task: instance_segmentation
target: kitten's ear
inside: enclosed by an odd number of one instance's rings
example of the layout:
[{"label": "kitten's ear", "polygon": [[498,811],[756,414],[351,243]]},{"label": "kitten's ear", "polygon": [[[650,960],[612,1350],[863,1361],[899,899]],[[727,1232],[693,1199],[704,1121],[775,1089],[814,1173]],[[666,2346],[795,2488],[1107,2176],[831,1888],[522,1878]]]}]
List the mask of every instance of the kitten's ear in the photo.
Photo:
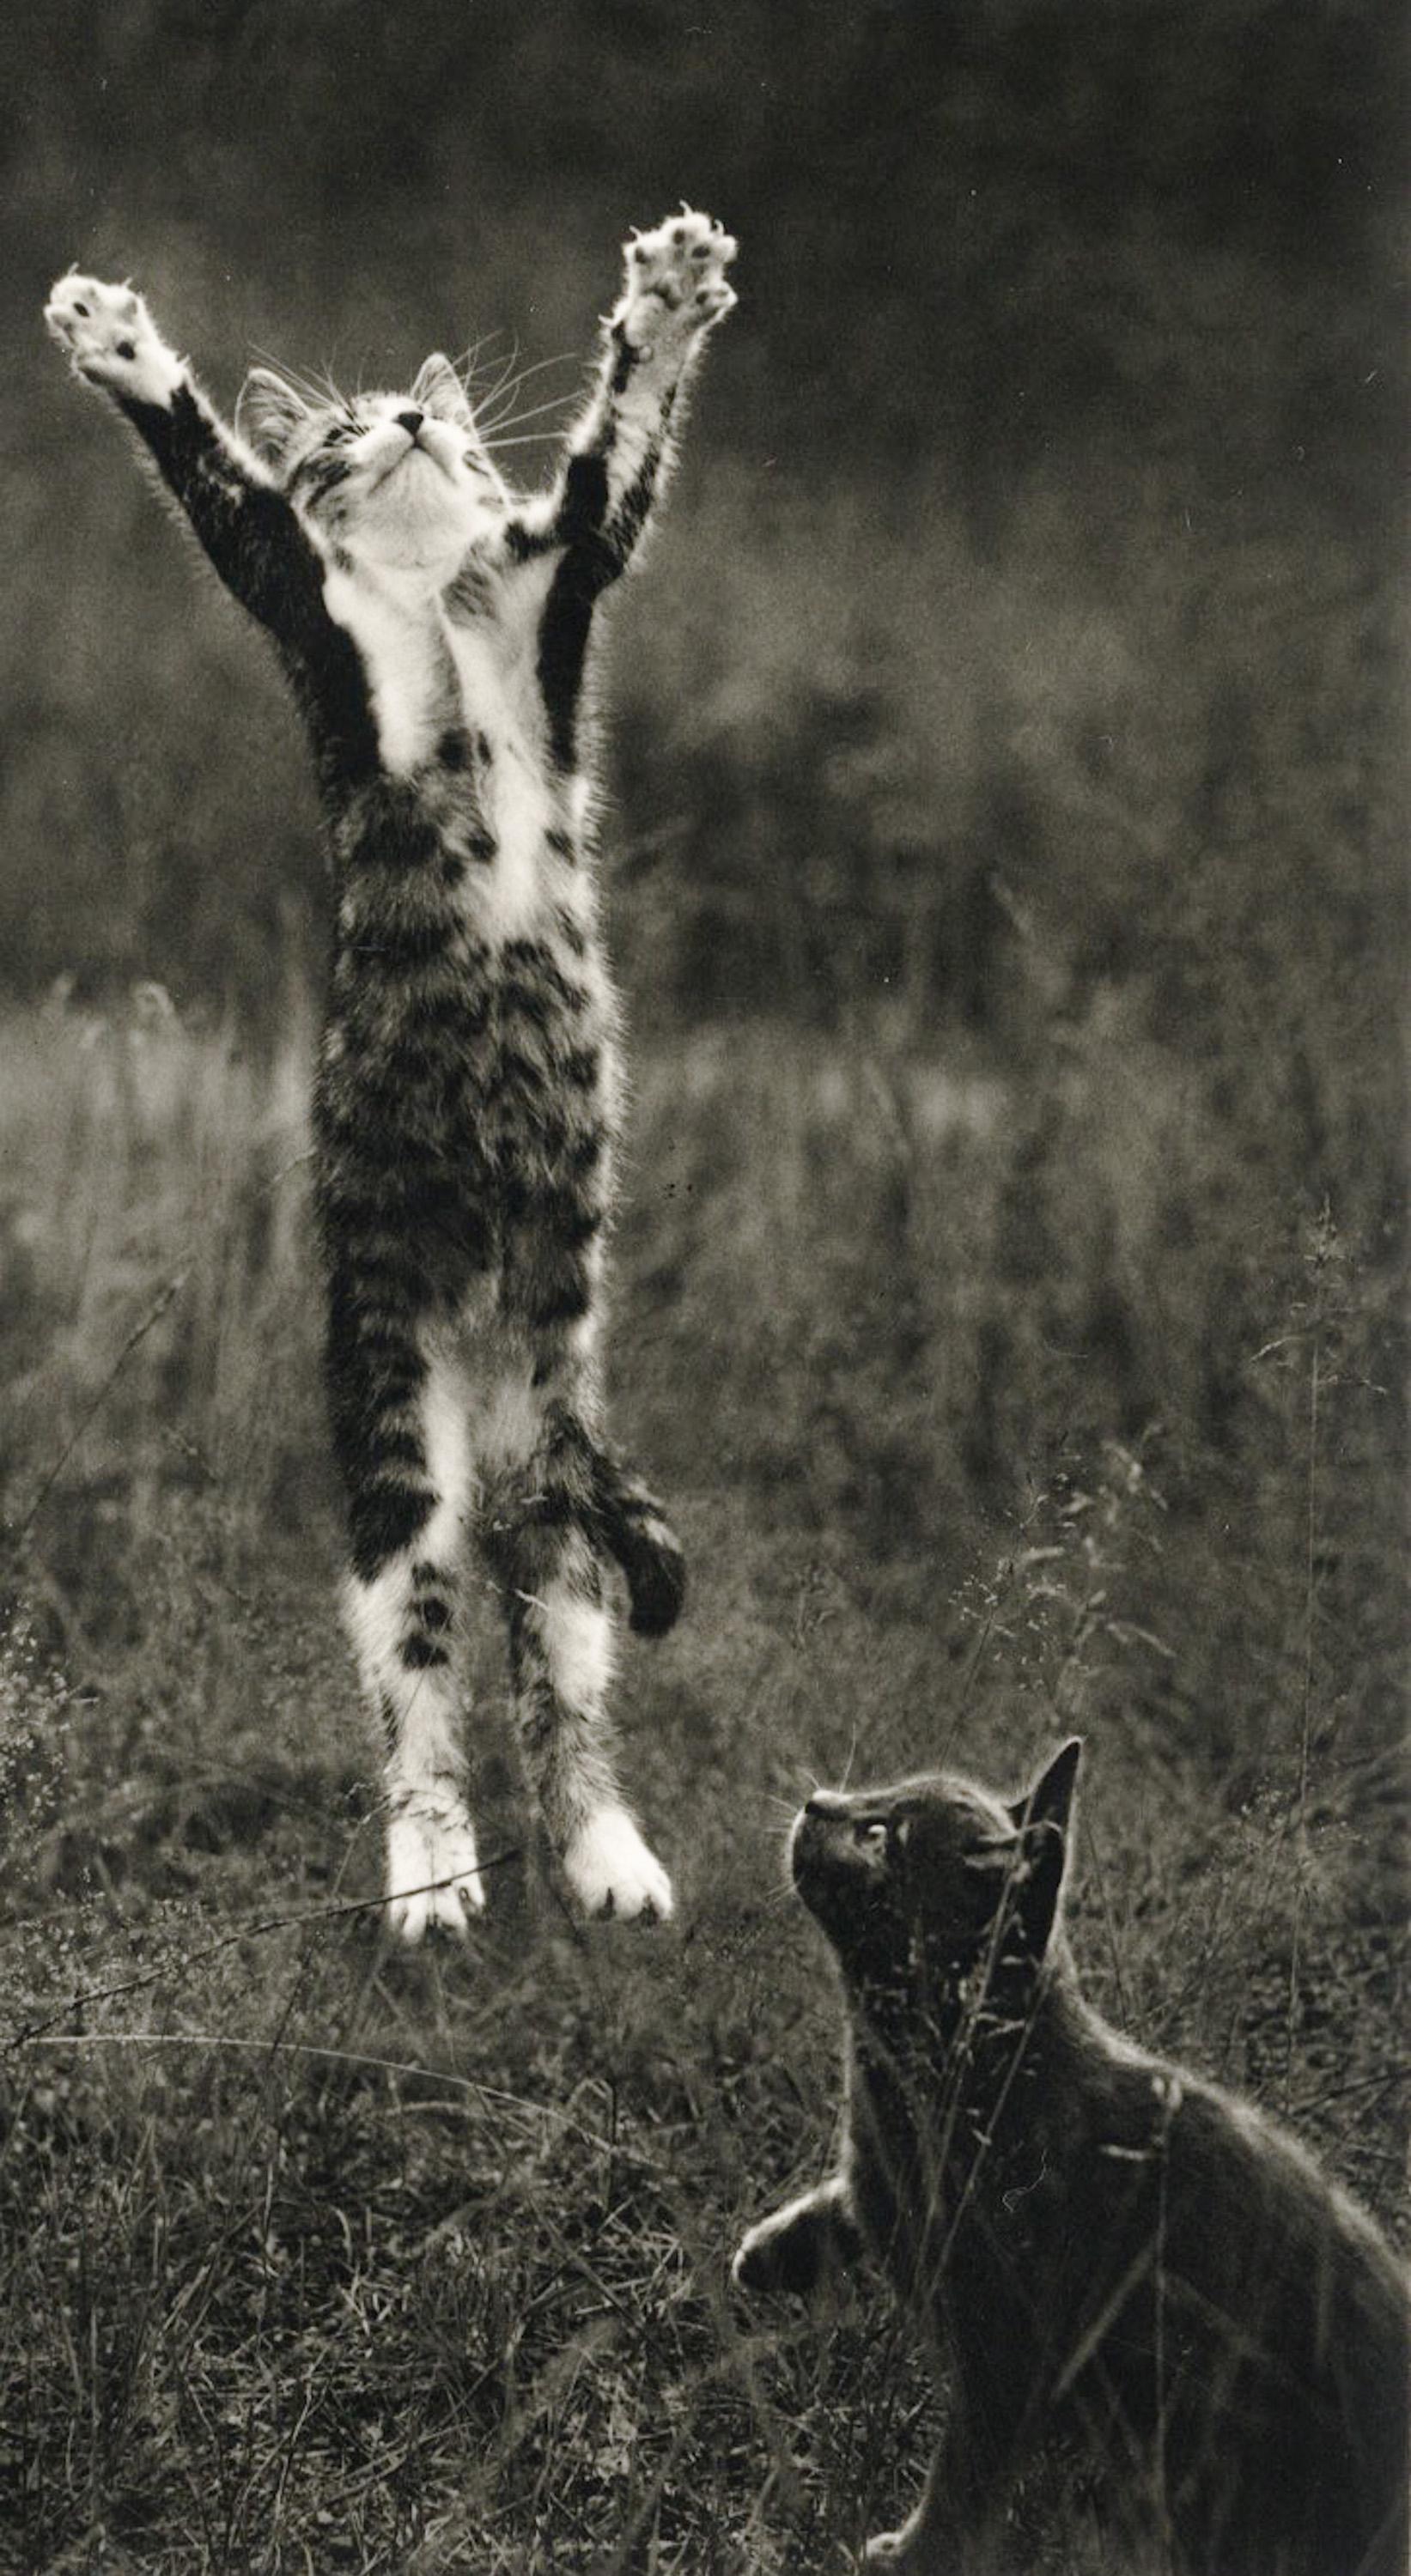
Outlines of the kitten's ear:
[{"label": "kitten's ear", "polygon": [[249,371],[236,406],[236,427],[257,453],[270,463],[281,463],[294,436],[310,419],[310,408],[294,387],[269,369],[257,367]]},{"label": "kitten's ear", "polygon": [[1054,1934],[1068,1861],[1074,1791],[1083,1748],[1081,1739],[1071,1738],[1036,1777],[1025,1797],[1009,1808],[1019,1830],[1024,1859],[1016,1879],[1016,1907],[1029,1951],[1036,1959],[1043,1957]]},{"label": "kitten's ear", "polygon": [[473,413],[462,382],[450,360],[438,351],[427,358],[419,370],[410,390],[413,402],[434,417],[466,429],[474,428]]},{"label": "kitten's ear", "polygon": [[1018,1828],[1033,1824],[1053,1824],[1066,1836],[1083,1748],[1083,1739],[1074,1737],[1068,1740],[1036,1776],[1029,1789],[1007,1810]]}]

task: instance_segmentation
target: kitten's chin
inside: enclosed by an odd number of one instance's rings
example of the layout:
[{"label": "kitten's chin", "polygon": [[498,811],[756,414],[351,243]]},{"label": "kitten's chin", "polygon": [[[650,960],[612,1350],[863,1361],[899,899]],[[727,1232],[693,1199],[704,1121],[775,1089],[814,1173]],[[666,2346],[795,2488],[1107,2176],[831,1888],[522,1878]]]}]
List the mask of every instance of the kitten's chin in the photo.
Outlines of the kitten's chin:
[{"label": "kitten's chin", "polygon": [[497,519],[459,479],[450,475],[434,458],[411,450],[373,487],[362,507],[345,511],[339,542],[373,574],[424,579],[431,586],[449,580],[472,547],[492,533]]},{"label": "kitten's chin", "polygon": [[489,534],[493,523],[489,515],[473,507],[449,510],[411,508],[390,512],[347,533],[344,541],[352,555],[375,574],[421,580],[433,587],[450,579],[475,543]]},{"label": "kitten's chin", "polygon": [[851,1912],[856,1900],[853,1876],[825,1827],[805,1810],[796,1819],[789,1842],[789,1863],[796,1892],[811,1915],[837,1947],[846,1938]]}]

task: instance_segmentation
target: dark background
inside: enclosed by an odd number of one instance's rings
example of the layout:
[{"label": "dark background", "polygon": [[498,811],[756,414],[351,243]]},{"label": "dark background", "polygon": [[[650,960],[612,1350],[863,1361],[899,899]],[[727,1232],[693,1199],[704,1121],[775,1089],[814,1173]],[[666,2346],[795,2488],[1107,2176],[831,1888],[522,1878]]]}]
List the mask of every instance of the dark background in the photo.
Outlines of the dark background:
[{"label": "dark background", "polygon": [[[721,2283],[739,2227],[822,2170],[834,2117],[835,1999],[779,1878],[779,1836],[804,1784],[953,1760],[1009,1786],[1075,1727],[1089,1745],[1071,1924],[1089,1991],[1129,2030],[1256,2095],[1404,2236],[1405,1824],[1403,325],[1396,260],[1405,46],[1391,9],[1188,0],[895,6],[198,6],[62,4],[7,16],[0,424],[5,576],[0,931],[0,2568],[560,2576],[838,2576],[916,2493],[927,2436],[925,2384],[885,2303],[865,2298],[829,2329],[731,2311]],[[678,1934],[570,1931],[528,1843],[504,1722],[504,1659],[486,1622],[468,1736],[483,1849],[504,1859],[468,1955],[379,1946],[374,1768],[333,1606],[343,1543],[322,1422],[303,1116],[325,901],[305,752],[270,658],[153,496],[121,430],[46,345],[39,309],[66,263],[132,275],[227,410],[254,352],[376,384],[471,343],[523,412],[579,388],[624,234],[686,197],[739,234],[739,309],[711,344],[661,532],[605,621],[604,873],[635,1074],[610,1344],[616,1426],[684,1527],[693,1593],[677,1635],[622,1661],[623,1774],[681,1895]],[[1043,2565],[1071,2576],[1097,2562],[1063,2529]]]}]

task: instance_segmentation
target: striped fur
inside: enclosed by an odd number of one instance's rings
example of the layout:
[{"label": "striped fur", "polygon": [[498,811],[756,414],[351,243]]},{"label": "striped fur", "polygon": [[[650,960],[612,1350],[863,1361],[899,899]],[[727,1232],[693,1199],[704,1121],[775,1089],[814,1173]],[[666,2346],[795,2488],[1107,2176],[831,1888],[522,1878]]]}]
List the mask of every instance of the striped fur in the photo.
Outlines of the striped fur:
[{"label": "striped fur", "polygon": [[233,431],[221,423],[132,292],[70,275],[55,290],[45,318],[79,373],[113,395],[230,588],[273,635],[311,735],[335,888],[335,932],[314,1096],[315,1191],[327,1287],[326,1365],[332,1440],[349,1507],[348,1625],[385,1752],[390,1909],[409,1939],[484,1902],[465,1790],[463,1635],[473,1559],[500,1598],[508,1634],[517,1722],[529,1784],[579,1899],[592,1911],[669,1914],[672,1892],[617,1789],[608,1717],[615,1621],[601,1566],[614,1557],[626,1578],[635,1630],[663,1634],[683,1605],[684,1560],[658,1504],[605,1444],[598,1338],[620,1100],[617,1005],[601,950],[581,759],[583,670],[597,597],[627,566],[662,478],[679,387],[708,330],[735,301],[722,272],[735,247],[707,218],[684,214],[628,248],[626,288],[606,333],[597,382],[550,492],[521,503],[501,481],[449,362],[429,359],[408,394],[312,403],[291,383],[256,370]]}]

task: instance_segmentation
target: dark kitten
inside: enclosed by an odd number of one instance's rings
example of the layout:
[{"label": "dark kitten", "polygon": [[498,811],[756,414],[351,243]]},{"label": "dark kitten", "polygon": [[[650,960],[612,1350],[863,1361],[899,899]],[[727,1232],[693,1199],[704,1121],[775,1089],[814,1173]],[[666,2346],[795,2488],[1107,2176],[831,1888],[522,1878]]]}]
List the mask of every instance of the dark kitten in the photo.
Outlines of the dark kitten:
[{"label": "dark kitten", "polygon": [[846,2143],[838,2172],[746,2235],[733,2274],[744,2289],[809,2291],[827,2271],[870,2251],[919,2320],[947,2384],[949,2418],[923,2501],[903,2530],[872,2541],[868,2562],[955,2575],[1033,2567],[1034,2513],[1078,2492],[1123,2569],[1149,2566],[1169,2576],[1406,2576],[1408,2313],[1403,2276],[1369,2220],[1296,2144],[1250,2105],[1122,2040],[1084,2003],[1058,1920],[1080,1747],[1071,1741],[1015,1804],[946,1774],[874,1793],[814,1795],[795,1822],[791,1848],[794,1880],[840,1961],[849,2023]]}]

